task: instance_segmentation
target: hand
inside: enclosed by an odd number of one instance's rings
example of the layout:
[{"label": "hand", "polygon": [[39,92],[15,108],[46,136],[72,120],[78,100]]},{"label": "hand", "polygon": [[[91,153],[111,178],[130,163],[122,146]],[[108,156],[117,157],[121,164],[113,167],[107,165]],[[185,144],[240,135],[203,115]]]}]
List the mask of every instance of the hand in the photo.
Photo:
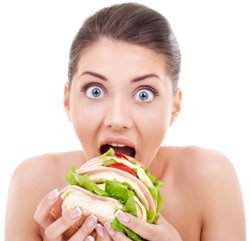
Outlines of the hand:
[{"label": "hand", "polygon": [[[170,224],[161,216],[157,224],[150,224],[137,218],[132,215],[128,213],[125,213],[119,210],[116,214],[117,217],[120,222],[132,230],[143,238],[150,241],[182,241],[181,237],[180,236],[174,227]],[[109,225],[105,224],[105,227],[107,231],[114,241],[130,241],[130,240],[124,233],[115,231],[110,228]]]},{"label": "hand", "polygon": [[[81,218],[84,217],[80,208],[75,208],[68,211],[58,219],[54,220],[50,214],[51,209],[55,204],[59,196],[59,192],[56,190],[54,190],[45,197],[39,204],[35,211],[34,218],[39,225],[43,228],[46,238],[46,240],[50,241],[63,241],[64,239],[62,234],[71,226],[75,223]],[[89,215],[86,219],[82,225],[79,229],[69,240],[71,241],[94,240],[90,235],[95,228],[97,222],[97,218],[93,215]]]}]

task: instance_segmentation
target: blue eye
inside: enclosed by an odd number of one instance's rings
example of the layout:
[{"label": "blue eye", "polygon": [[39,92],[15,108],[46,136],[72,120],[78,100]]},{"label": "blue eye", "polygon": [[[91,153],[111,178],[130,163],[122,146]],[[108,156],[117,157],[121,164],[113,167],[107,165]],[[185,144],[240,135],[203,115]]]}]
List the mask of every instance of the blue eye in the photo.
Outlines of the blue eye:
[{"label": "blue eye", "polygon": [[135,97],[137,101],[148,103],[152,102],[154,98],[156,95],[155,91],[148,88],[143,88],[136,92]]},{"label": "blue eye", "polygon": [[98,86],[94,85],[92,86],[87,87],[85,91],[86,91],[86,93],[87,97],[92,99],[99,98],[103,97],[104,96],[104,92],[102,88]]}]

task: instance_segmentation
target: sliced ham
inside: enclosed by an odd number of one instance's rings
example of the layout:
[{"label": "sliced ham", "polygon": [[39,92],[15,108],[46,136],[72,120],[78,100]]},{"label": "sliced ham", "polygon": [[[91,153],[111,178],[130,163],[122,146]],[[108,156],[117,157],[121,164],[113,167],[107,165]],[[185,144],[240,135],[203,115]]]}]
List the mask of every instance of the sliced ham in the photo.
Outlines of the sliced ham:
[{"label": "sliced ham", "polygon": [[78,170],[85,168],[88,168],[89,167],[101,165],[103,161],[100,157],[96,157],[84,163]]},{"label": "sliced ham", "polygon": [[126,182],[130,184],[134,189],[137,194],[138,197],[146,208],[148,210],[156,210],[156,204],[149,191],[145,184],[137,178],[128,173],[118,169],[109,167],[96,166],[94,167],[86,167],[78,169],[77,172],[79,175],[84,174],[88,174],[90,179],[97,182],[97,181],[101,181],[106,180],[106,179],[111,180],[115,179],[122,182]]},{"label": "sliced ham", "polygon": [[106,156],[107,157],[101,158],[97,157],[90,160],[84,164],[78,169],[80,170],[86,168],[94,167],[97,166],[101,166],[104,160],[114,159],[116,162],[121,163],[131,168],[132,169],[136,169],[137,171],[138,178],[143,182],[150,187],[153,187],[153,183],[152,182],[146,174],[141,165],[139,162],[135,162],[137,163],[136,165],[131,162],[126,160],[122,158]]}]

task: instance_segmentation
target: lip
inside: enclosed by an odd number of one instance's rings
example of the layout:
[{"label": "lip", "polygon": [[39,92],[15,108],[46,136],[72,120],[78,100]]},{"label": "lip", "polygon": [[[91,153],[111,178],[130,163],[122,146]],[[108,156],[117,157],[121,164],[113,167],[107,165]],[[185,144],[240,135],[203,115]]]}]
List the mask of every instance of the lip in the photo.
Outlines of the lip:
[{"label": "lip", "polygon": [[100,144],[100,147],[107,144],[114,143],[121,144],[134,148],[136,151],[135,145],[134,143],[127,139],[123,137],[107,137],[103,139]]}]

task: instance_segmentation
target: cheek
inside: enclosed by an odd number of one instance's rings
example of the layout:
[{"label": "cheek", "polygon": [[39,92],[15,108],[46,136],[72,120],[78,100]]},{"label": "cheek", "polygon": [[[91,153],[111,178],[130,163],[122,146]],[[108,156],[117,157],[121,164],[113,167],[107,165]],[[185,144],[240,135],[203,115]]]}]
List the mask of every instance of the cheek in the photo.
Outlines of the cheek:
[{"label": "cheek", "polygon": [[139,113],[139,110],[136,114],[138,118],[137,125],[138,123],[138,128],[140,128],[142,135],[146,137],[145,138],[146,142],[150,144],[150,143],[155,142],[156,146],[157,145],[161,144],[162,140],[163,140],[166,133],[167,127],[169,126],[170,122],[170,114],[167,107],[165,105],[163,106],[161,105],[157,106],[157,105],[147,111]]},{"label": "cheek", "polygon": [[87,104],[82,103],[78,104],[76,104],[72,105],[71,114],[72,112],[72,123],[74,127],[76,133],[81,142],[85,147],[85,142],[91,144],[90,141],[94,139],[96,135],[96,131],[97,131],[99,127],[103,117],[103,108],[99,105],[95,105],[94,107]]},{"label": "cheek", "polygon": [[141,139],[140,142],[140,149],[138,152],[138,156],[139,160],[143,160],[144,165],[149,166],[151,162],[155,157],[162,143],[167,132],[168,127],[170,124],[171,116],[169,111],[168,111],[166,106],[162,107],[163,106],[157,106],[157,107],[144,112],[146,113],[141,113],[137,112],[137,127],[139,131]]},{"label": "cheek", "polygon": [[157,113],[153,114],[153,112],[150,116],[150,118],[148,118],[145,124],[147,124],[147,128],[146,126],[145,128],[147,135],[152,137],[153,138],[149,138],[153,141],[159,140],[160,143],[163,138],[164,138],[167,127],[167,121],[168,123],[166,116],[165,116],[161,114],[160,115]]}]

